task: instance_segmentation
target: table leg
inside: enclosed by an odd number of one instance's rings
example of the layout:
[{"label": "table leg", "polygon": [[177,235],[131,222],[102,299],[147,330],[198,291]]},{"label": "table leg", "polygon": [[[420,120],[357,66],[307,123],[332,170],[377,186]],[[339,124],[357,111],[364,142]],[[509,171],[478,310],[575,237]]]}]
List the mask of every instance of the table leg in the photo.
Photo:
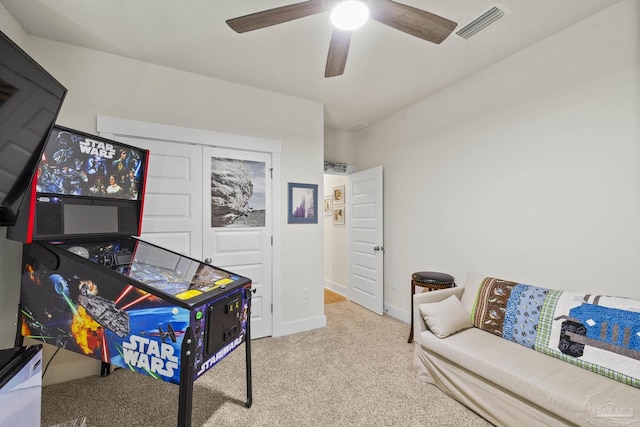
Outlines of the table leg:
[{"label": "table leg", "polygon": [[413,340],[413,323],[414,315],[413,300],[413,296],[415,293],[415,283],[412,279],[411,284],[411,299],[410,303],[411,307],[411,325],[410,334],[407,342],[412,344]]}]

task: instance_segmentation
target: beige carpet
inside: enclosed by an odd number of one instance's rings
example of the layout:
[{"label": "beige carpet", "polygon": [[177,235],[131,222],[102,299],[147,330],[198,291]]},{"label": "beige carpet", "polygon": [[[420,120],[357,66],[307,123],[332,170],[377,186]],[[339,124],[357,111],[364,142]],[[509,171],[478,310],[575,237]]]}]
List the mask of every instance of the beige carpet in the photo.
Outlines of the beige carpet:
[{"label": "beige carpet", "polygon": [[[327,328],[276,338],[265,338],[252,341],[253,383],[253,406],[249,409],[244,408],[245,392],[244,346],[228,356],[194,383],[193,426],[447,426],[488,426],[488,423],[429,384],[420,383],[415,379],[412,369],[413,345],[405,343],[409,325],[387,316],[378,316],[349,301],[326,305]],[[124,369],[118,369],[105,379],[98,376],[44,387],[42,400],[43,426],[48,426],[87,416],[87,426],[176,426],[178,386],[133,373]]]}]

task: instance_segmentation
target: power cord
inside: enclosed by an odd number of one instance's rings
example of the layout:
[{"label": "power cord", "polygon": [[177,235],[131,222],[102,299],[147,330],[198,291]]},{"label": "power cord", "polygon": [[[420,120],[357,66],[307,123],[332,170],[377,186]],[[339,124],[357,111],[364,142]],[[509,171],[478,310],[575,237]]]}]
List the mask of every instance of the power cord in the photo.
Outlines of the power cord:
[{"label": "power cord", "polygon": [[43,377],[43,379],[46,374],[48,368],[50,364],[57,354],[61,347],[57,347],[57,348],[53,355],[49,360],[43,372],[42,377]]}]

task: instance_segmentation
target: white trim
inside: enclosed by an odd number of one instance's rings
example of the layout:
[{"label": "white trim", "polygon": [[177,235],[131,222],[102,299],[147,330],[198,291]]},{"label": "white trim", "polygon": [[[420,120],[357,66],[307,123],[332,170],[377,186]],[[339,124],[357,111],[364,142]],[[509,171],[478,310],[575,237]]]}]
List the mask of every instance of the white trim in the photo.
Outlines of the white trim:
[{"label": "white trim", "polygon": [[107,116],[97,115],[97,129],[99,133],[105,132],[115,134],[164,140],[188,142],[208,146],[216,146],[235,149],[275,153],[281,154],[281,141],[218,132],[156,123],[117,118]]},{"label": "white trim", "polygon": [[315,329],[325,328],[327,323],[326,322],[326,316],[322,314],[322,316],[284,323],[279,325],[277,335],[274,330],[274,337],[282,336],[308,331]]},{"label": "white trim", "polygon": [[281,292],[280,248],[281,248],[280,234],[281,202],[281,190],[280,185],[281,173],[280,154],[272,154],[273,181],[272,190],[273,201],[272,206],[273,219],[272,224],[273,242],[272,253],[273,257],[272,276],[272,302],[273,306],[272,315],[272,332],[273,336],[280,336],[285,334],[281,332],[282,327],[281,320],[281,305],[275,303],[282,301]]},{"label": "white trim", "polygon": [[384,313],[405,323],[410,324],[411,317],[410,312],[400,309],[396,307],[384,304]]},{"label": "white trim", "polygon": [[[273,306],[272,321],[272,336],[278,336],[326,326],[326,319],[322,315],[322,321],[313,321],[311,325],[307,325],[307,320],[292,323],[304,325],[304,329],[295,329],[299,326],[287,326],[291,324],[281,324],[280,304],[281,300],[280,241],[280,191],[281,141],[272,140],[224,133],[206,130],[190,128],[97,115],[97,131],[101,136],[113,139],[118,135],[162,140],[166,141],[185,142],[201,145],[228,148],[258,152],[270,153],[272,158],[273,175],[272,196],[273,223],[272,228],[273,237],[272,260],[272,302]],[[323,326],[313,326],[320,322]],[[291,330],[295,332],[286,332]]]},{"label": "white trim", "polygon": [[324,279],[324,287],[342,295],[343,296],[347,297],[348,293],[348,287],[343,285],[338,284],[329,280]]}]

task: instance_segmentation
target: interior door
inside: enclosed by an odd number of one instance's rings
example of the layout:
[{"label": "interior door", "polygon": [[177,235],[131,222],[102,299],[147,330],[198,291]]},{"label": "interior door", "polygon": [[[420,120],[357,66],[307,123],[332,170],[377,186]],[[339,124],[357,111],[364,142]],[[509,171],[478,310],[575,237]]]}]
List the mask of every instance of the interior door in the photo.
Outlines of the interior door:
[{"label": "interior door", "polygon": [[383,238],[383,168],[381,166],[349,175],[347,194],[347,210],[346,215],[349,232],[349,299],[354,302],[378,314],[383,315],[383,264],[384,259]]},{"label": "interior door", "polygon": [[251,279],[254,292],[251,304],[251,337],[256,338],[272,335],[272,200],[271,155],[267,153],[211,147],[204,147],[203,158],[204,183],[203,188],[203,256],[217,267],[223,268]]},{"label": "interior door", "polygon": [[189,256],[196,259],[202,259],[202,235],[200,231],[202,226],[202,150],[200,146],[140,138],[118,136],[116,140],[134,146],[149,149],[150,153],[145,198],[141,239]]}]

